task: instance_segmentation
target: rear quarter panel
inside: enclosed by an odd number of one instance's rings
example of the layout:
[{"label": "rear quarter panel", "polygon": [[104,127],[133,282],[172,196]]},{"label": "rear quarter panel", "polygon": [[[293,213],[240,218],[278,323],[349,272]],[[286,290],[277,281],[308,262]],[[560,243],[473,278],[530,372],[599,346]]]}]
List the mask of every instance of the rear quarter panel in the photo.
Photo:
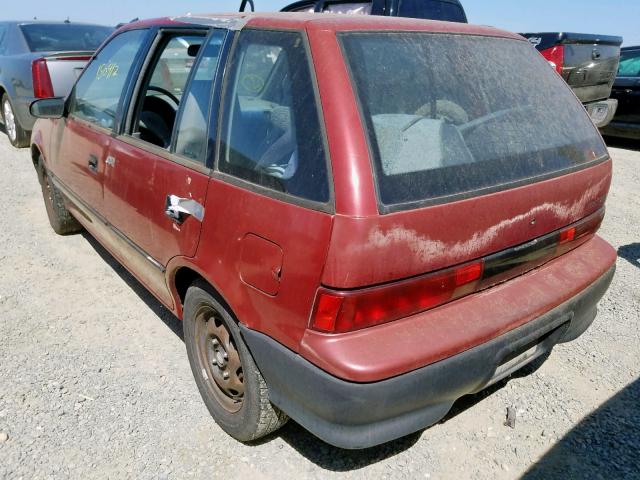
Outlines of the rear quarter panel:
[{"label": "rear quarter panel", "polygon": [[[170,284],[175,273],[181,266],[186,266],[200,273],[220,294],[241,322],[250,328],[270,336],[296,352],[307,327],[311,308],[319,284],[331,233],[332,215],[277,200],[235,185],[213,178],[208,187],[204,219],[196,256],[192,259],[182,257],[173,259],[167,267]],[[271,258],[264,258],[264,274],[278,278],[279,286],[269,294],[243,281],[243,251],[247,236],[258,237],[266,243],[273,244],[281,249],[281,268],[279,272],[272,270]]]}]

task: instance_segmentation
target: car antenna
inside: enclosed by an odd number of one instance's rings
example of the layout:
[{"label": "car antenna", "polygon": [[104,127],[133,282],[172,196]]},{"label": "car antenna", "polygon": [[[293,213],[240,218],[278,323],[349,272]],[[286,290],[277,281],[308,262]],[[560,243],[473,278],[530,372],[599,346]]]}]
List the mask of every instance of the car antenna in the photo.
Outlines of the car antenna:
[{"label": "car antenna", "polygon": [[239,12],[244,12],[247,4],[248,2],[251,8],[251,12],[255,12],[255,8],[253,0],[242,0],[240,5]]}]

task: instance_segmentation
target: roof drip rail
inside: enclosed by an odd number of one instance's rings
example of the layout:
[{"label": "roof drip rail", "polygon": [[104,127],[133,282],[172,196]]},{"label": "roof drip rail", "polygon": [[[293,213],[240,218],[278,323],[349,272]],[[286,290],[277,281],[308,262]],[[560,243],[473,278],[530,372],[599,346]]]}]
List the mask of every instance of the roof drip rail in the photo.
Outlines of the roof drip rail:
[{"label": "roof drip rail", "polygon": [[244,12],[246,8],[248,2],[251,8],[251,12],[255,12],[255,8],[253,0],[242,0],[239,8],[239,12]]}]

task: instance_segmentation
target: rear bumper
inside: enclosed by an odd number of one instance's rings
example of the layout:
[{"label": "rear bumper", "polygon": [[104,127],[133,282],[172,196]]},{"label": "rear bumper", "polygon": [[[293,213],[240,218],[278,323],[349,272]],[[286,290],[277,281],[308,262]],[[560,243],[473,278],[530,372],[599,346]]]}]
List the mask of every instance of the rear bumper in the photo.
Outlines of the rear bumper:
[{"label": "rear bumper", "polygon": [[636,123],[632,123],[613,121],[606,126],[607,127],[602,128],[601,133],[604,135],[639,140],[640,138],[640,124]]},{"label": "rear bumper", "polygon": [[589,103],[584,105],[589,115],[597,128],[602,128],[608,125],[613,119],[617,110],[619,100],[613,99],[606,100]]},{"label": "rear bumper", "polygon": [[399,376],[373,383],[358,383],[342,380],[327,373],[267,336],[242,326],[242,333],[269,387],[271,401],[308,430],[325,441],[338,447],[352,449],[365,448],[398,438],[431,425],[443,418],[456,400],[463,395],[477,392],[512,373],[552,349],[555,344],[573,340],[585,331],[596,316],[597,304],[611,283],[616,267],[612,268],[578,295],[543,315],[486,343],[430,365]]}]

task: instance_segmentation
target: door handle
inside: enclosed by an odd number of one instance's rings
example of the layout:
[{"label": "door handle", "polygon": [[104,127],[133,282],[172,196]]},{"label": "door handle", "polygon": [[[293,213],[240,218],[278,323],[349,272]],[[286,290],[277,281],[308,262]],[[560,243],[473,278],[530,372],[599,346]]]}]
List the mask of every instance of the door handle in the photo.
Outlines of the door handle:
[{"label": "door handle", "polygon": [[88,166],[90,170],[94,173],[97,173],[98,167],[98,161],[99,163],[98,157],[92,154],[89,157],[88,162]]},{"label": "door handle", "polygon": [[202,223],[204,216],[204,207],[196,201],[192,199],[182,198],[175,195],[168,195],[166,199],[165,208],[165,214],[175,222],[180,224],[184,222],[187,216],[191,216]]}]

